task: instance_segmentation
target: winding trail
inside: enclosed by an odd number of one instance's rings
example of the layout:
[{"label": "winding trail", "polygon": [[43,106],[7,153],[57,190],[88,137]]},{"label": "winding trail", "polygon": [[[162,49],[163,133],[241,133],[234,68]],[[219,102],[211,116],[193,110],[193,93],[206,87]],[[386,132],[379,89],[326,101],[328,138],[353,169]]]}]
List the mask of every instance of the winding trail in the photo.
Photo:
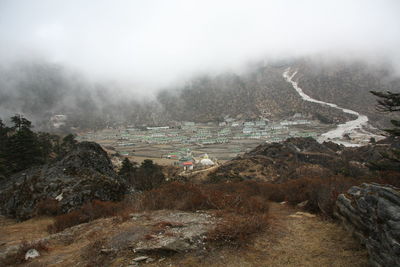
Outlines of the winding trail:
[{"label": "winding trail", "polygon": [[[297,74],[297,70],[290,75],[290,68],[287,68],[282,75],[287,82],[291,83],[293,87],[301,97],[305,101],[311,102],[327,106],[338,109],[345,113],[355,115],[357,116],[357,119],[349,121],[345,123],[337,125],[335,129],[329,131],[321,135],[318,139],[319,142],[321,142],[333,139],[342,139],[344,134],[349,134],[353,133],[357,130],[361,132],[367,138],[376,137],[376,135],[366,131],[362,128],[368,124],[368,117],[357,112],[352,110],[340,107],[335,104],[322,101],[312,98],[303,92],[303,91],[293,79],[296,74]],[[358,146],[361,144],[356,144],[347,142],[342,140],[331,140],[337,143],[342,144],[346,146]]]}]

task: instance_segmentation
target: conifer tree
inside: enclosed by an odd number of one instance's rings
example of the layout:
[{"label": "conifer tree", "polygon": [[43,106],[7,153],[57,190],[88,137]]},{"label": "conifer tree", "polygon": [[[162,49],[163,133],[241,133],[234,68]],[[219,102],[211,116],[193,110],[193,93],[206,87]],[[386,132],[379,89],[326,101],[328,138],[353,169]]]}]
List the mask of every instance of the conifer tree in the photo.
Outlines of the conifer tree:
[{"label": "conifer tree", "polygon": [[[385,92],[381,92],[371,91],[372,94],[379,97],[378,101],[377,109],[382,112],[400,112],[400,93]],[[383,164],[373,163],[371,164],[372,168],[382,170],[393,170],[400,171],[400,149],[393,149],[387,153],[382,156],[389,160],[389,163]],[[394,128],[386,129],[384,130],[393,138],[394,142],[399,143],[400,139],[400,120],[394,120],[394,119],[390,121],[393,127]]]},{"label": "conifer tree", "polygon": [[4,177],[8,176],[9,172],[9,170],[7,167],[7,158],[6,149],[8,138],[8,136],[7,135],[10,129],[7,127],[5,125],[1,119],[0,120],[0,177]]},{"label": "conifer tree", "polygon": [[136,164],[137,163],[133,163],[127,158],[125,158],[122,163],[122,166],[120,170],[119,171],[119,175],[122,177],[126,178],[132,176],[134,172],[137,169]]},{"label": "conifer tree", "polygon": [[36,134],[31,130],[32,126],[30,121],[24,118],[20,115],[16,115],[11,118],[11,120],[14,124],[13,129],[14,133],[8,137],[7,143],[5,148],[7,161],[12,172],[17,172],[35,165],[43,163],[42,155]]}]

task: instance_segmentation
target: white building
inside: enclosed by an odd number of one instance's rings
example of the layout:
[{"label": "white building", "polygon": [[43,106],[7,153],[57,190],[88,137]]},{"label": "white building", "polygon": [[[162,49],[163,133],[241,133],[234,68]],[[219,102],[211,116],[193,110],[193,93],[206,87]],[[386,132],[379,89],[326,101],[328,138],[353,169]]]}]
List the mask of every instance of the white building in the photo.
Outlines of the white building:
[{"label": "white building", "polygon": [[203,158],[205,159],[200,160],[200,164],[204,166],[212,166],[216,164],[212,161],[212,160],[208,158]]},{"label": "white building", "polygon": [[242,132],[244,133],[242,134],[249,134],[253,132],[253,128],[249,127],[244,127]]},{"label": "white building", "polygon": [[65,125],[66,124],[67,116],[65,115],[59,114],[61,115],[55,115],[50,118],[50,121],[52,125],[54,128],[58,128]]}]

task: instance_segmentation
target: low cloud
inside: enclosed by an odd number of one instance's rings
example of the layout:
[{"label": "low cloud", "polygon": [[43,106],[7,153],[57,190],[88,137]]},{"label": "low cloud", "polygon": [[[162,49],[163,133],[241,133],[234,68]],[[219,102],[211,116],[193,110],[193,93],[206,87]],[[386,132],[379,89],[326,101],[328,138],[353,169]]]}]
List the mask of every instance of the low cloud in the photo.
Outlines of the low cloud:
[{"label": "low cloud", "polygon": [[91,0],[83,1],[73,0],[65,1],[43,0],[2,0],[0,4],[0,55],[4,64],[18,60],[44,59],[74,68],[95,80],[114,80],[127,85],[131,92],[143,94],[153,93],[159,88],[169,83],[199,72],[214,72],[238,69],[253,61],[298,57],[318,54],[327,55],[333,58],[362,58],[375,61],[388,60],[400,71],[400,2],[396,0],[351,0],[319,1],[315,0],[237,1],[227,0],[213,1],[177,0],[165,1],[159,0],[137,1],[121,0],[107,1]]}]

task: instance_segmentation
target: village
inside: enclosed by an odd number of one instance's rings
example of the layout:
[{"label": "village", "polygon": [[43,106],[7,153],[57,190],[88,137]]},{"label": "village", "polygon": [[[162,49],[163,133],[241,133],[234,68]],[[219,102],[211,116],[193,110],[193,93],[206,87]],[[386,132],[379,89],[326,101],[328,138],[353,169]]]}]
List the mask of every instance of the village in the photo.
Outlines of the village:
[{"label": "village", "polygon": [[244,153],[265,142],[279,142],[291,137],[311,137],[316,138],[333,126],[322,124],[318,121],[305,118],[300,112],[295,115],[279,121],[271,121],[267,119],[261,119],[250,121],[237,120],[230,118],[226,118],[221,122],[198,123],[192,122],[181,122],[171,126],[160,126],[152,127],[144,126],[136,127],[132,125],[127,127],[109,128],[100,131],[80,133],[76,138],[80,141],[94,141],[99,143],[106,149],[117,152],[121,156],[127,157],[137,162],[141,162],[145,159],[151,159],[159,164],[180,166],[185,170],[193,170],[212,166],[231,159]]}]

